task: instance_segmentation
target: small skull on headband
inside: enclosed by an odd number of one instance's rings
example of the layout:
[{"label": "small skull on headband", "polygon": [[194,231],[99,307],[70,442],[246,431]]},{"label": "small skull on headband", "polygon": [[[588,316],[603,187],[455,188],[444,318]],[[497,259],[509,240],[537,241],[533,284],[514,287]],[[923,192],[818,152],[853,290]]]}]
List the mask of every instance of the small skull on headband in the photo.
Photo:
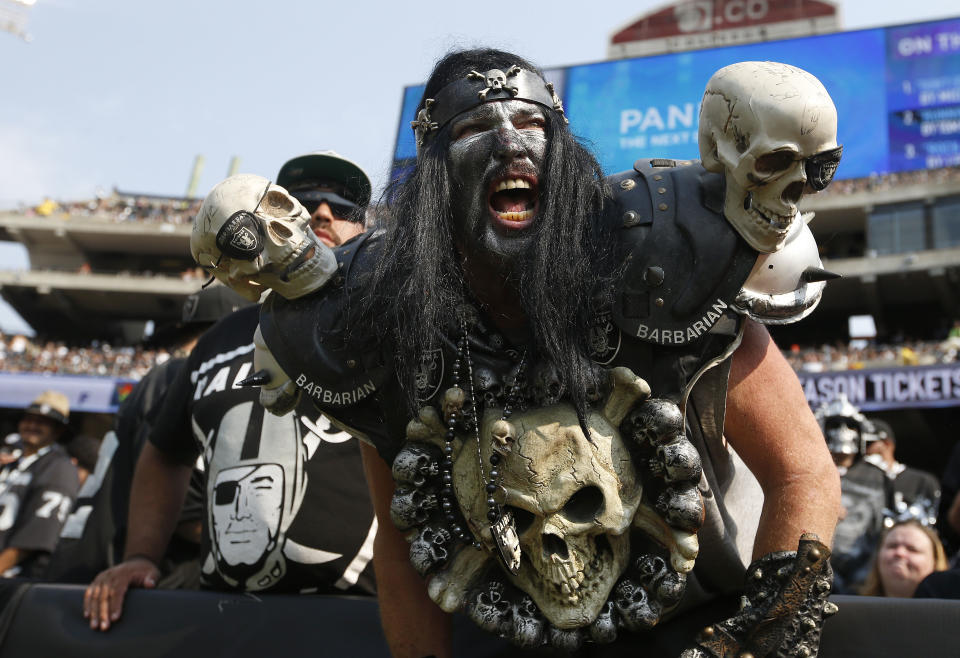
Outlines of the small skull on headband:
[{"label": "small skull on headband", "polygon": [[521,71],[520,66],[514,65],[508,69],[506,73],[498,69],[490,69],[484,75],[472,70],[466,77],[471,80],[479,80],[484,81],[487,87],[478,92],[478,96],[481,101],[486,101],[487,94],[493,91],[506,91],[516,98],[520,90],[516,87],[507,86],[507,78],[515,76]]},{"label": "small skull on headband", "polygon": [[424,107],[419,110],[417,116],[416,120],[411,122],[411,126],[414,130],[416,138],[416,142],[418,146],[422,146],[424,139],[428,133],[439,128],[438,124],[431,120],[430,113],[431,108],[435,104],[435,100],[427,98],[424,103]]}]

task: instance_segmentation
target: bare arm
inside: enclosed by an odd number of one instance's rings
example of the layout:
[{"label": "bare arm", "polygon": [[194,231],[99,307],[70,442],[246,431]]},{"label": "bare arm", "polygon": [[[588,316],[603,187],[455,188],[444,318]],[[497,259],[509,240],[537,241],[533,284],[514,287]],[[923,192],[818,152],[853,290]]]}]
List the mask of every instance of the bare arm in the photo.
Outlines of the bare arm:
[{"label": "bare arm", "polygon": [[823,543],[830,544],[840,511],[840,480],[818,425],[807,403],[795,374],[762,325],[748,321],[742,343],[733,356],[727,399],[725,436],[757,478],[764,492],[764,504],[753,552],[754,558],[776,551],[795,551],[801,534],[808,531],[817,534]]},{"label": "bare arm", "polygon": [[148,440],[144,445],[137,463],[131,490],[128,520],[128,530],[124,558],[135,555],[145,556],[157,563],[162,559],[177,522],[189,483],[192,467],[170,460]]},{"label": "bare arm", "polygon": [[364,468],[378,522],[378,532],[375,540],[373,562],[375,571],[382,626],[394,658],[419,658],[430,655],[445,658],[451,655],[451,636],[449,615],[441,610],[428,596],[425,582],[413,568],[409,560],[409,545],[391,521],[389,511],[394,485],[390,469],[373,447],[361,443]]},{"label": "bare arm", "polygon": [[14,547],[10,547],[0,552],[0,574],[1,574],[19,563],[28,556],[29,552]]},{"label": "bare arm", "polygon": [[177,521],[186,494],[192,468],[170,460],[148,440],[144,445],[137,463],[131,489],[126,548],[123,562],[100,573],[86,590],[84,598],[84,616],[90,619],[91,628],[106,630],[120,617],[126,591],[130,587],[154,587],[160,575],[157,565],[163,557]]}]

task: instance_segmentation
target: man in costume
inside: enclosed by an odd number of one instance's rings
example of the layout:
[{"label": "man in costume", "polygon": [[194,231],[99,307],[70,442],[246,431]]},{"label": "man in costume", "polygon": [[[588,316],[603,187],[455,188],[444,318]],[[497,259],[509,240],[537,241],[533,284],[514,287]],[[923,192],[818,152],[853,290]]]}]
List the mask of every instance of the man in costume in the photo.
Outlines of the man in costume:
[{"label": "man in costume", "polygon": [[805,188],[825,188],[839,160],[835,111],[821,84],[808,74],[784,65],[754,62],[726,68],[710,81],[700,123],[705,168],[654,159],[604,181],[596,160],[570,135],[559,97],[532,64],[506,52],[479,50],[453,53],[437,63],[414,121],[419,153],[414,171],[390,190],[386,229],[329,252],[318,249],[305,231],[280,231],[276,218],[294,213],[285,190],[263,179],[233,177],[216,186],[196,219],[191,247],[197,261],[235,289],[273,287],[261,313],[256,364],[263,403],[280,411],[304,396],[365,441],[365,468],[381,524],[374,555],[383,625],[395,656],[449,655],[449,612],[463,611],[482,627],[522,646],[573,650],[587,642],[608,643],[651,628],[660,620],[746,584],[742,610],[691,638],[688,656],[720,656],[779,650],[815,655],[829,587],[828,547],[840,500],[837,474],[793,373],[760,323],[798,320],[815,306],[826,277],[796,204]]}]

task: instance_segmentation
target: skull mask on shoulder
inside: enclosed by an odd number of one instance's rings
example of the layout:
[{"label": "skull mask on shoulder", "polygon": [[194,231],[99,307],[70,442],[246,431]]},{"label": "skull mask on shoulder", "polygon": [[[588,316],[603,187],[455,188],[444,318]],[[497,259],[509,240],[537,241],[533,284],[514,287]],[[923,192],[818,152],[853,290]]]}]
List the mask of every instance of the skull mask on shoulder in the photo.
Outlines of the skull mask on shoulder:
[{"label": "skull mask on shoulder", "polygon": [[774,62],[742,62],[719,69],[709,80],[702,102],[699,129],[699,148],[704,167],[713,172],[724,172],[726,179],[724,214],[741,236],[755,249],[763,253],[773,253],[781,248],[799,216],[797,204],[804,193],[820,191],[829,185],[843,152],[836,139],[837,113],[829,94],[816,77],[796,67]]},{"label": "skull mask on shoulder", "polygon": [[316,239],[309,227],[309,217],[302,205],[283,188],[260,176],[249,174],[240,174],[230,177],[215,186],[205,199],[194,222],[190,245],[193,257],[202,267],[209,268],[217,279],[251,301],[257,301],[266,289],[272,289],[287,299],[295,299],[315,290],[325,283],[338,266],[333,253]]}]

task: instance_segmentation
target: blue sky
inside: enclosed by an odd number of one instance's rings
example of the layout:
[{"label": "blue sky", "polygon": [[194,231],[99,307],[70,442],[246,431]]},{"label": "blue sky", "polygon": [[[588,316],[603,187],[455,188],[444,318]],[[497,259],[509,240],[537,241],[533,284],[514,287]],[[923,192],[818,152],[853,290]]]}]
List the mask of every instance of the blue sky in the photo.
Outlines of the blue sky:
[{"label": "blue sky", "polygon": [[[141,193],[184,195],[195,156],[203,154],[206,165],[198,187],[201,195],[225,176],[232,156],[240,157],[240,170],[272,176],[287,158],[312,150],[332,148],[362,164],[378,188],[386,178],[398,120],[403,86],[423,81],[435,59],[453,47],[490,45],[512,50],[546,67],[602,61],[611,32],[638,16],[665,3],[650,0],[534,3],[488,1],[484,3],[311,2],[227,0],[171,0],[149,3],[126,0],[37,0],[29,19],[30,43],[0,32],[0,60],[5,64],[0,106],[0,209],[36,203],[45,197],[79,199],[116,188]],[[960,15],[956,0],[926,0],[922,3],[852,0],[840,4],[843,26],[850,30]],[[0,267],[26,267],[21,250],[0,243]],[[18,328],[9,312],[0,311],[0,328],[9,331]]]}]

